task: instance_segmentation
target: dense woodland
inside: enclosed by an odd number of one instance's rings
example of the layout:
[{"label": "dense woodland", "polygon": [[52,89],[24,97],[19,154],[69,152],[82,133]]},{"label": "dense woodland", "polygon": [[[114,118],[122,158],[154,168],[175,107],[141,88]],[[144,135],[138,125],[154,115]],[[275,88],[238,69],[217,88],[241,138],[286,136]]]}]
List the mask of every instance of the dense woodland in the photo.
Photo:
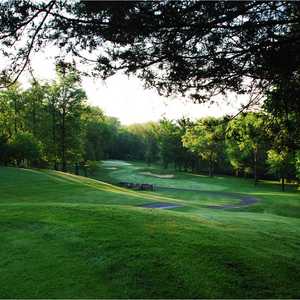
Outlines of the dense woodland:
[{"label": "dense woodland", "polygon": [[279,97],[280,89],[276,88],[268,95],[264,105],[259,112],[242,113],[234,117],[227,116],[222,118],[207,117],[194,121],[188,119],[172,120],[163,119],[158,122],[122,126],[116,118],[106,116],[100,108],[88,106],[85,93],[80,84],[80,77],[74,65],[61,62],[57,64],[57,79],[52,82],[40,82],[33,78],[31,82],[31,87],[25,90],[17,83],[0,92],[0,139],[1,163],[5,165],[13,165],[24,167],[53,168],[57,170],[78,172],[82,168],[87,173],[96,170],[96,162],[105,159],[116,159],[144,161],[149,164],[160,163],[166,168],[197,172],[206,172],[212,177],[215,173],[240,176],[253,177],[255,185],[260,178],[279,178],[283,185],[286,180],[296,180],[300,174],[300,160],[298,122],[299,112],[287,113],[283,118],[269,108],[275,97]]}]

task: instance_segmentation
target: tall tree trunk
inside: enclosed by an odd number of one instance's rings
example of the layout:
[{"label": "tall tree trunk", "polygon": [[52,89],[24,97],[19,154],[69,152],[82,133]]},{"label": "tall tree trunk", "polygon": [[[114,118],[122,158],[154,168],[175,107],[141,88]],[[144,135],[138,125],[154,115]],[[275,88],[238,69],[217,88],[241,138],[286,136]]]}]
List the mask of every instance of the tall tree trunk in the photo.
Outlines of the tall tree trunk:
[{"label": "tall tree trunk", "polygon": [[212,160],[210,157],[209,162],[209,177],[213,177],[212,168]]},{"label": "tall tree trunk", "polygon": [[287,165],[286,161],[284,161],[283,166],[281,170],[281,188],[283,193],[285,190],[285,178],[287,173],[286,171],[287,169]]},{"label": "tall tree trunk", "polygon": [[79,165],[76,161],[75,166],[75,175],[79,175]]},{"label": "tall tree trunk", "polygon": [[16,135],[17,133],[17,101],[18,100],[14,99],[14,129]]},{"label": "tall tree trunk", "polygon": [[63,172],[65,172],[67,171],[66,162],[66,147],[65,143],[66,135],[65,129],[66,131],[65,124],[65,116],[66,112],[65,111],[65,107],[63,107],[62,118],[62,126],[61,130],[62,130],[61,134],[62,140],[61,151],[62,169]]},{"label": "tall tree trunk", "polygon": [[254,184],[256,187],[257,183],[257,154],[258,150],[257,152],[257,147],[255,147],[254,152],[254,164],[253,168],[254,172]]},{"label": "tall tree trunk", "polygon": [[55,108],[54,99],[52,99],[52,136],[54,160],[54,170],[58,170],[57,162],[56,158],[57,154],[57,149],[56,132],[56,123],[55,112],[56,114]]},{"label": "tall tree trunk", "polygon": [[188,170],[188,164],[187,160],[184,160],[184,172],[187,172]]},{"label": "tall tree trunk", "polygon": [[163,166],[164,164],[164,169],[168,169],[168,162],[166,161],[164,161]]},{"label": "tall tree trunk", "polygon": [[213,164],[212,153],[210,153],[209,158],[209,177],[213,177]]},{"label": "tall tree trunk", "polygon": [[284,175],[282,175],[281,182],[281,188],[283,193],[285,190],[285,181],[284,183],[285,179]]},{"label": "tall tree trunk", "polygon": [[36,103],[35,98],[33,102],[32,117],[32,132],[33,136],[36,136]]},{"label": "tall tree trunk", "polygon": [[88,176],[87,167],[87,163],[85,160],[83,167],[84,172],[84,176],[87,177]]},{"label": "tall tree trunk", "polygon": [[193,159],[191,162],[191,168],[192,172],[195,172],[196,168],[195,167],[195,162]]}]

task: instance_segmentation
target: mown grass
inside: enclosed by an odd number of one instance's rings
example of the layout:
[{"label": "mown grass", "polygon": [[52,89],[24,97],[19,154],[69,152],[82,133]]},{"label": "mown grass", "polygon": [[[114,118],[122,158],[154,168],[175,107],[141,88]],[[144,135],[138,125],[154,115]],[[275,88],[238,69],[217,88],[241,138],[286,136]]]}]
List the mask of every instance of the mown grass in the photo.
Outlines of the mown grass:
[{"label": "mown grass", "polygon": [[[231,204],[237,204],[240,194],[252,196],[260,200],[257,204],[248,207],[242,208],[242,211],[249,211],[257,213],[268,213],[290,217],[300,217],[300,196],[299,187],[294,184],[287,185],[286,192],[282,192],[280,182],[259,180],[258,186],[254,186],[252,179],[244,178],[238,178],[230,176],[216,176],[212,178],[203,175],[179,172],[170,169],[162,171],[176,176],[172,179],[161,179],[142,175],[141,172],[149,171],[155,173],[160,173],[160,168],[156,165],[149,167],[145,164],[140,162],[129,165],[119,165],[116,170],[103,170],[103,167],[111,165],[111,161],[105,161],[95,177],[102,180],[102,174],[106,172],[106,180],[116,183],[122,181],[145,183],[150,183],[157,186],[174,188],[174,190],[170,189],[158,189],[157,194],[164,196],[179,198],[192,202],[198,206]],[[116,168],[117,162],[113,162]],[[185,189],[190,191],[184,191],[179,189]],[[236,192],[236,197],[233,196]]]},{"label": "mown grass", "polygon": [[[299,298],[300,266],[300,220],[298,211],[300,204],[299,192],[290,191],[283,195],[275,185],[263,184],[255,190],[247,181],[231,178],[210,178],[181,174],[182,178],[176,176],[175,181],[190,180],[204,187],[224,186],[224,191],[251,193],[262,200],[256,205],[236,211],[209,210],[193,192],[172,193],[161,190],[155,193],[130,191],[91,179],[53,171],[44,171],[7,168],[0,168],[0,298],[229,298]],[[172,210],[147,209],[138,206],[152,201],[181,203],[185,208]],[[215,194],[203,191],[207,201],[217,204],[225,199],[214,199]],[[128,165],[122,165],[123,171],[139,173],[139,169],[130,169]],[[119,170],[109,170],[105,176],[118,179],[115,173]]]}]

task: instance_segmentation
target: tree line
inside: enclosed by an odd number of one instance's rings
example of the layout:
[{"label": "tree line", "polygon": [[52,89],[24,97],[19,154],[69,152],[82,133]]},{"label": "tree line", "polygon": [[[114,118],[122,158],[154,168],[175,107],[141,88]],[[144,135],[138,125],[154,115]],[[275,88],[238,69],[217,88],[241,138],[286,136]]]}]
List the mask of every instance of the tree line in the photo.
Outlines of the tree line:
[{"label": "tree line", "polygon": [[[44,83],[33,79],[30,88],[23,90],[20,84],[16,83],[0,93],[0,123],[1,129],[0,138],[1,162],[6,165],[12,163],[18,166],[35,167],[50,167],[58,170],[67,171],[69,163],[78,164],[83,161],[101,159],[102,143],[98,138],[102,137],[111,136],[106,127],[102,123],[118,124],[115,120],[107,118],[100,109],[88,106],[85,93],[81,86],[79,74],[73,65],[61,62],[56,65],[57,77],[53,82]],[[99,137],[94,139],[95,135]]]},{"label": "tree line", "polygon": [[149,164],[160,163],[165,168],[171,167],[180,170],[198,172],[207,172],[210,177],[215,173],[230,174],[241,176],[253,177],[255,185],[260,178],[280,178],[283,190],[286,179],[296,180],[300,174],[299,127],[299,112],[288,109],[283,113],[279,100],[287,94],[282,87],[275,87],[268,95],[261,111],[244,113],[234,118],[226,117],[219,118],[207,117],[194,121],[184,118],[177,120],[162,119],[158,122],[122,126],[116,118],[106,116],[100,108],[88,105],[85,93],[80,84],[80,77],[74,65],[61,62],[56,65],[57,79],[51,82],[39,82],[33,78],[30,88],[25,90],[17,83],[0,92],[0,159],[2,164],[29,167],[41,167],[67,171],[71,168],[78,174],[80,167],[92,169],[96,169],[96,162],[105,159],[116,159],[145,161]]},{"label": "tree line", "polygon": [[255,185],[258,183],[259,179],[280,179],[284,190],[286,181],[298,181],[300,177],[300,153],[296,140],[298,135],[297,128],[297,121],[294,116],[290,116],[290,130],[281,118],[276,118],[265,110],[260,111],[243,113],[234,118],[226,117],[217,118],[208,117],[193,121],[184,118],[176,121],[164,119],[159,122],[131,126],[127,127],[127,135],[131,135],[131,140],[135,139],[136,143],[131,152],[129,147],[133,143],[128,139],[124,139],[127,143],[128,151],[124,151],[122,159],[142,159],[150,164],[156,162],[166,168],[171,167],[179,170],[197,172],[205,172],[210,176],[217,174],[223,174],[247,177],[252,177]]}]

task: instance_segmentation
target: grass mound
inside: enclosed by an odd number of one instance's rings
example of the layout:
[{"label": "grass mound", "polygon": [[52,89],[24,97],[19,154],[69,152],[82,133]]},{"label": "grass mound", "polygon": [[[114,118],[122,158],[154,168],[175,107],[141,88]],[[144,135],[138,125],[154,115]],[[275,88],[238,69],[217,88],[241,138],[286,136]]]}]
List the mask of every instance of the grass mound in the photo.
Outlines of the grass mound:
[{"label": "grass mound", "polygon": [[[191,201],[177,198],[173,195],[135,192],[90,179],[54,171],[42,171],[7,168],[0,168],[0,298],[269,298],[299,298],[300,264],[300,219],[293,217],[283,217],[269,213],[219,211],[202,208]],[[151,202],[187,203],[189,210],[159,210],[143,208],[139,205]]]}]

